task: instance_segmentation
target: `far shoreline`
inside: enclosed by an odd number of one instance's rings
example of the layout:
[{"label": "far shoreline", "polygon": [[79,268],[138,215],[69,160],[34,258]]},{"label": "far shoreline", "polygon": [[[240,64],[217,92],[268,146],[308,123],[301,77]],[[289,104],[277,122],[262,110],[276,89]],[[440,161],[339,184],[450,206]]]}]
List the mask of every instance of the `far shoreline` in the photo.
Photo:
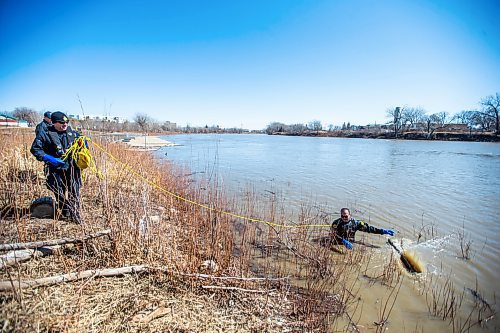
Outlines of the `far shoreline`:
[{"label": "far shoreline", "polygon": [[426,133],[419,133],[409,132],[400,134],[397,138],[393,133],[361,133],[357,132],[343,133],[327,133],[329,132],[321,133],[292,134],[288,133],[273,133],[267,135],[297,136],[314,137],[352,138],[367,139],[405,140],[422,141],[443,141],[466,142],[500,142],[500,136],[495,134],[475,133],[471,134],[447,132],[440,132],[434,133],[430,136]]},{"label": "far shoreline", "polygon": [[[110,131],[109,132],[93,130],[89,131],[81,128],[76,129],[83,134],[86,132],[95,136],[105,136],[115,142],[122,142],[127,143],[133,139],[137,140],[137,143],[128,144],[132,147],[137,148],[152,147],[159,148],[165,146],[175,146],[176,144],[160,138],[162,136],[171,136],[189,134],[226,134],[241,135],[239,134],[264,135],[293,136],[316,137],[351,138],[368,139],[403,140],[426,141],[442,141],[465,142],[489,142],[496,143],[500,142],[500,136],[493,133],[480,133],[474,132],[470,133],[458,132],[435,132],[431,134],[420,132],[404,132],[395,137],[393,132],[382,133],[378,132],[344,131],[314,131],[303,133],[293,133],[281,132],[265,133],[264,131],[256,132],[246,132],[240,133],[220,131],[196,132],[180,132],[164,131],[147,133]],[[30,127],[22,127],[10,126],[8,127],[0,127],[1,131],[18,130],[35,131]],[[146,136],[146,142],[143,141]]]}]

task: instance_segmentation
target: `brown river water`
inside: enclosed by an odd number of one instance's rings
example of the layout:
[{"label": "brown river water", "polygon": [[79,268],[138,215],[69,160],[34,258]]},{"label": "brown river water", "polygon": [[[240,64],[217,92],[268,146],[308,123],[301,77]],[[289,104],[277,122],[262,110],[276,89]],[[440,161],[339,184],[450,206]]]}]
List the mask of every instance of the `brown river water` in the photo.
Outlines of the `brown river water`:
[{"label": "brown river water", "polygon": [[[158,156],[190,169],[194,176],[216,173],[228,191],[236,197],[243,197],[249,186],[264,203],[271,194],[280,196],[293,218],[302,205],[311,205],[327,223],[338,217],[340,208],[349,206],[353,216],[378,227],[397,230],[395,239],[404,241],[405,247],[415,253],[425,268],[425,273],[418,275],[406,274],[385,329],[395,332],[467,332],[461,324],[466,322],[474,303],[483,306],[483,325],[474,325],[469,332],[500,332],[500,315],[489,316],[484,313],[498,313],[500,306],[496,299],[499,289],[497,280],[500,275],[500,144],[494,143],[322,138],[270,136],[263,135],[178,135],[161,137],[180,146],[165,147],[157,151]],[[358,278],[362,302],[357,311],[363,315],[356,317],[362,331],[375,331],[374,325],[388,297],[386,288]],[[448,319],[444,321],[429,314],[429,286],[444,288],[451,283],[456,295],[463,294],[461,310],[454,327]],[[392,249],[386,242],[387,236],[365,234],[363,238],[365,243],[375,246],[370,263],[375,270],[387,261]],[[471,249],[466,253],[469,259],[463,259],[467,244]]]}]

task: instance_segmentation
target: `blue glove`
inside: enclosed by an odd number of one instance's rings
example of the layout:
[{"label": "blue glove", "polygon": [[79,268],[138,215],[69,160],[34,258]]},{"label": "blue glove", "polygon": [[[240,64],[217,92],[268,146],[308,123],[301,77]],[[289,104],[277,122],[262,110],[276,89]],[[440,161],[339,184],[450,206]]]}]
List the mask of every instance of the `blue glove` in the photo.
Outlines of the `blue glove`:
[{"label": "blue glove", "polygon": [[54,157],[50,155],[47,154],[42,157],[42,159],[43,161],[49,164],[54,167],[60,167],[65,165],[65,162],[59,158]]},{"label": "blue glove", "polygon": [[344,239],[342,239],[342,242],[345,247],[350,250],[353,248],[352,243]]},{"label": "blue glove", "polygon": [[387,235],[394,236],[395,233],[396,232],[390,229],[382,229],[382,235]]},{"label": "blue glove", "polygon": [[85,146],[88,150],[89,149],[89,145],[87,140],[86,139],[84,140]]}]

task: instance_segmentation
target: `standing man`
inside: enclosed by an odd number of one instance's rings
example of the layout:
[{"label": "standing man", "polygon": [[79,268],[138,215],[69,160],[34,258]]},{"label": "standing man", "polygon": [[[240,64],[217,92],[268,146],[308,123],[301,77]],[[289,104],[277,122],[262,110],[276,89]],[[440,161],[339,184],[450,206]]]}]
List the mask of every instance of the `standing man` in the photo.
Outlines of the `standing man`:
[{"label": "standing man", "polygon": [[333,222],[331,228],[331,237],[334,243],[339,244],[343,244],[347,249],[352,249],[352,243],[350,243],[354,241],[356,231],[361,231],[369,233],[394,236],[395,232],[390,229],[381,229],[371,226],[366,223],[362,221],[356,220],[351,217],[350,209],[346,208],[342,208],[340,212],[342,216],[334,221]]},{"label": "standing man", "polygon": [[51,124],[51,113],[50,111],[46,111],[43,116],[43,120],[36,126],[35,131],[36,134],[37,136],[40,131],[47,131],[48,128]]},{"label": "standing man", "polygon": [[78,132],[74,131],[68,125],[69,120],[63,112],[56,111],[51,114],[51,118],[52,126],[48,127],[47,131],[42,131],[38,132],[31,148],[31,153],[40,161],[45,162],[46,185],[55,195],[58,209],[64,218],[80,224],[82,223],[80,206],[81,171],[74,160],[70,158],[63,161],[61,158],[66,151],[80,135]]}]

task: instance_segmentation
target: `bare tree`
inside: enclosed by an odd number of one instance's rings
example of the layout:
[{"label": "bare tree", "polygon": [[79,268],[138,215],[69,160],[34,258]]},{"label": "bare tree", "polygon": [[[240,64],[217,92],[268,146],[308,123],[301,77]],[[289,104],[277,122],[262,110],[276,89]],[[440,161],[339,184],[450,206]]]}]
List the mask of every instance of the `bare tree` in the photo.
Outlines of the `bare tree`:
[{"label": "bare tree", "polygon": [[312,120],[308,125],[309,129],[310,129],[317,132],[321,130],[322,130],[323,126],[322,127],[321,121],[317,120]]},{"label": "bare tree", "polygon": [[442,111],[444,112],[439,112],[431,115],[431,117],[434,123],[439,127],[443,127],[446,123],[449,116],[448,112],[446,112]]},{"label": "bare tree", "polygon": [[478,125],[476,121],[477,121],[478,110],[465,110],[455,114],[451,120],[460,124],[465,124],[468,126],[469,130],[469,134],[471,134],[472,130],[472,128]]},{"label": "bare tree", "polygon": [[151,121],[150,117],[148,115],[141,113],[139,113],[134,116],[134,122],[138,125],[142,132],[147,133],[149,125]]},{"label": "bare tree", "polygon": [[151,120],[149,116],[145,114],[141,113],[139,113],[134,116],[134,122],[139,126],[141,130],[144,134],[144,139],[145,147],[143,148],[147,148],[147,133]]},{"label": "bare tree", "polygon": [[402,120],[403,112],[403,108],[399,107],[395,107],[394,109],[390,108],[386,110],[387,117],[391,119],[390,123],[393,127],[394,135],[396,139],[403,125]]},{"label": "bare tree", "polygon": [[470,110],[465,110],[455,114],[452,118],[452,122],[453,121],[460,124],[467,124],[470,128],[472,125],[473,114],[478,111]]},{"label": "bare tree", "polygon": [[151,131],[151,132],[156,133],[157,133],[161,131],[161,127],[159,123],[155,121],[151,121],[149,126]]},{"label": "bare tree", "polygon": [[483,131],[487,131],[491,130],[492,126],[493,120],[492,118],[480,111],[474,111],[472,115],[472,119],[471,120],[475,126],[480,128],[482,132]]},{"label": "bare tree", "polygon": [[443,127],[446,123],[449,118],[447,112],[438,112],[440,113],[435,113],[430,115],[426,115],[424,116],[424,120],[426,124],[426,129],[429,137],[438,129]]},{"label": "bare tree", "polygon": [[297,123],[299,124],[293,124],[289,126],[289,130],[291,134],[296,135],[300,135],[307,131],[307,127],[303,124]]},{"label": "bare tree", "polygon": [[424,109],[419,107],[405,107],[402,111],[402,116],[404,124],[405,124],[410,128],[416,128],[416,127],[425,117],[425,113],[426,113]]},{"label": "bare tree", "polygon": [[125,120],[121,125],[121,131],[125,132],[129,131],[130,127],[130,122],[127,120]]},{"label": "bare tree", "polygon": [[41,121],[42,117],[38,112],[30,108],[24,107],[18,107],[16,108],[15,108],[12,114],[15,118],[27,121],[30,127]]},{"label": "bare tree", "polygon": [[491,119],[492,123],[493,121],[495,125],[495,132],[497,135],[500,134],[499,127],[499,123],[500,101],[500,94],[498,91],[495,95],[491,95],[484,98],[481,102],[481,104],[483,108],[482,112],[486,117]]},{"label": "bare tree", "polygon": [[283,123],[277,122],[272,122],[267,126],[266,131],[267,134],[271,134],[279,132],[285,132],[288,126]]}]

